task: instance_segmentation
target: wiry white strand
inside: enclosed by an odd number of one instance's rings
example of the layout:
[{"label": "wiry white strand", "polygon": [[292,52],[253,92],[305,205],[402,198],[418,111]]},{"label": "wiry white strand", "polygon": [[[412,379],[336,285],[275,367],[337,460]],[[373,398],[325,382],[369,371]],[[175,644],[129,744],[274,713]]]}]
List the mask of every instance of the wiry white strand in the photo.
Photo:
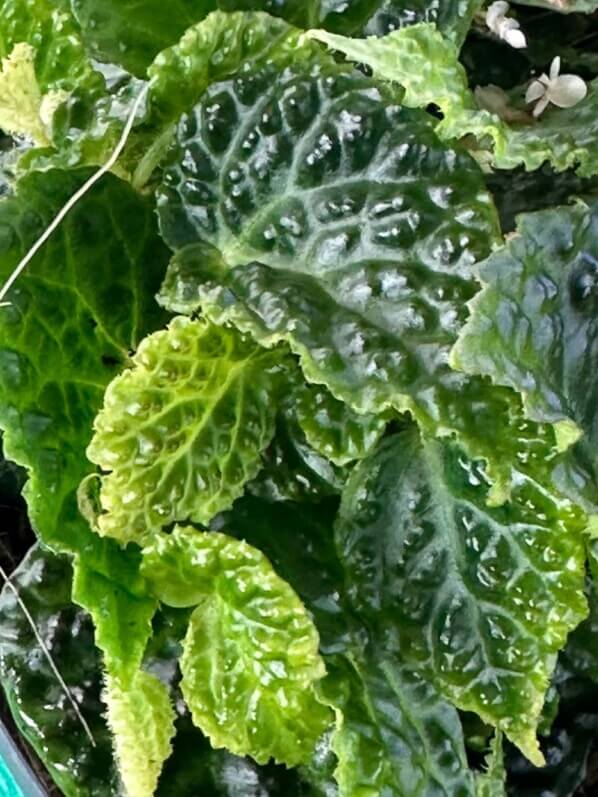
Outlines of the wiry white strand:
[{"label": "wiry white strand", "polygon": [[11,288],[27,266],[55,231],[67,215],[85,194],[107,173],[113,168],[125,147],[133,126],[137,112],[147,95],[149,88],[148,83],[138,95],[132,107],[120,138],[111,156],[67,202],[44,232],[33,245],[14,270],[0,291],[0,307],[10,304],[3,301]]},{"label": "wiry white strand", "polygon": [[60,685],[72,706],[82,726],[92,745],[95,747],[96,743],[90,728],[69,688],[60,673],[37,627],[33,618],[18,591],[0,564],[0,574],[8,587],[14,595],[18,604],[30,625],[35,637]]}]

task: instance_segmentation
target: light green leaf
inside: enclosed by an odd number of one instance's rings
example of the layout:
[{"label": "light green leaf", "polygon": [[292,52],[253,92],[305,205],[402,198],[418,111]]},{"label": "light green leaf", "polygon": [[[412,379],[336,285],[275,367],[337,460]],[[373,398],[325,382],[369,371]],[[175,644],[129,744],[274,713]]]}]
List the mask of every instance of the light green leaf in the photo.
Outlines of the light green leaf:
[{"label": "light green leaf", "polygon": [[273,758],[290,766],[309,760],[317,740],[330,722],[329,712],[315,698],[314,685],[326,673],[318,651],[318,634],[300,600],[286,582],[279,578],[261,552],[244,543],[219,533],[202,533],[190,528],[176,527],[170,535],[158,538],[144,553],[144,572],[158,598],[169,605],[188,606],[199,604],[192,615],[183,647],[181,688],[195,722],[210,739],[214,747],[225,747],[233,753],[250,755],[261,764]]},{"label": "light green leaf", "polygon": [[[510,169],[522,163],[530,171],[549,161],[559,172],[576,165],[582,175],[595,175],[598,161],[598,78],[589,84],[587,97],[574,107],[566,109],[551,107],[536,121],[523,107],[526,86],[508,96],[503,92],[499,93],[503,104],[501,115],[508,119],[508,112],[514,121],[508,122],[495,113],[480,106],[469,89],[465,70],[458,60],[458,50],[453,43],[443,38],[433,25],[422,23],[391,33],[382,39],[361,40],[334,36],[324,31],[311,31],[309,35],[344,53],[349,58],[368,65],[379,78],[399,84],[406,89],[404,103],[410,107],[425,107],[431,103],[437,104],[444,114],[436,129],[440,138],[449,141],[471,135],[477,139],[476,149],[481,150],[480,157],[484,161],[483,151],[489,150],[488,156],[496,168]],[[517,102],[510,106],[512,96]]]},{"label": "light green leaf", "polygon": [[405,89],[404,104],[409,107],[418,108],[434,103],[456,115],[463,114],[466,110],[475,111],[477,106],[468,86],[467,74],[458,60],[458,50],[454,43],[442,35],[433,24],[421,23],[395,31],[382,38],[371,37],[366,39],[351,38],[330,33],[324,30],[312,30],[307,32],[306,37],[320,41],[333,50],[339,51],[351,61],[367,64],[380,79],[401,84]]},{"label": "light green leaf", "polygon": [[476,797],[506,797],[506,783],[507,773],[505,767],[503,754],[502,733],[496,732],[493,738],[490,751],[486,759],[486,769],[484,773],[476,776]]},{"label": "light green leaf", "polygon": [[337,400],[322,385],[312,385],[302,384],[292,399],[298,422],[305,434],[308,443],[313,449],[339,466],[345,465],[352,461],[363,458],[376,443],[383,433],[387,423],[384,417],[367,414],[357,414],[344,403]]},{"label": "light green leaf", "polygon": [[158,606],[155,598],[134,596],[121,584],[95,572],[79,562],[75,565],[72,591],[74,600],[90,612],[95,624],[95,643],[104,654],[105,684],[103,699],[107,707],[107,721],[112,733],[114,752],[127,797],[153,797],[163,764],[171,752],[171,740],[175,733],[174,723],[175,715],[166,686],[154,676],[140,670],[148,642],[152,635],[152,619]]},{"label": "light green leaf", "polygon": [[43,145],[48,143],[47,131],[40,117],[42,97],[35,73],[34,64],[34,49],[24,42],[16,45],[0,66],[0,129],[12,135],[25,135],[30,137],[38,144]]},{"label": "light green leaf", "polygon": [[[130,580],[128,557],[93,534],[78,513],[76,495],[78,485],[91,469],[85,455],[94,416],[100,407],[105,388],[144,334],[162,323],[164,316],[153,299],[168,256],[157,234],[151,205],[116,178],[107,177],[77,205],[18,281],[8,297],[11,305],[0,308],[0,426],[4,431],[4,455],[27,468],[30,478],[25,490],[30,517],[38,535],[51,547],[85,556],[95,569],[108,575],[123,562],[125,584]],[[88,172],[52,172],[31,175],[20,182],[16,196],[0,202],[0,282],[4,281],[67,199],[80,187]]]},{"label": "light green leaf", "polygon": [[[466,314],[465,303],[476,291],[472,263],[487,252],[497,233],[495,210],[483,187],[481,173],[470,158],[440,145],[425,115],[397,108],[397,95],[346,66],[339,66],[323,54],[305,71],[298,51],[281,76],[274,54],[266,65],[247,65],[234,80],[213,84],[200,104],[181,120],[159,197],[162,231],[173,249],[192,246],[174,258],[160,298],[167,307],[190,309],[199,305],[218,323],[230,321],[268,347],[285,340],[299,357],[308,381],[325,384],[332,394],[360,412],[378,412],[388,406],[415,411],[423,422],[449,432],[460,415],[450,404],[469,390],[476,405],[481,388],[448,369],[447,355]],[[217,251],[206,257],[208,245]]]},{"label": "light green leaf", "polygon": [[139,670],[148,641],[152,633],[151,621],[157,609],[157,600],[142,595],[136,596],[129,592],[121,585],[92,570],[81,563],[77,563],[74,568],[73,589],[73,600],[88,611],[93,618],[95,627],[95,644],[104,653],[107,670],[124,681]]},{"label": "light green leaf", "polygon": [[140,671],[129,681],[123,683],[108,671],[104,696],[108,709],[107,720],[114,736],[116,756],[127,797],[153,797],[164,762],[172,752],[171,740],[175,732],[174,722],[175,714],[165,686],[153,675]]},{"label": "light green leaf", "polygon": [[35,48],[35,75],[43,93],[50,88],[68,90],[85,85],[90,92],[102,90],[102,77],[93,70],[80,37],[80,32],[72,16],[64,3],[53,0],[0,0],[1,35],[0,40],[0,58],[6,58],[17,43],[26,43]]},{"label": "light green leaf", "polygon": [[586,615],[583,587],[585,553],[583,543],[584,516],[567,501],[557,499],[522,473],[509,502],[497,508],[487,506],[488,481],[483,467],[468,459],[456,445],[424,440],[413,429],[384,440],[376,452],[358,465],[347,483],[337,526],[337,544],[345,567],[355,610],[370,623],[383,650],[399,650],[404,660],[434,682],[440,693],[460,708],[475,712],[502,731],[536,764],[543,762],[536,740],[536,730],[557,652],[564,646],[567,635]]},{"label": "light green leaf", "polygon": [[[553,423],[563,443],[572,443],[580,431],[585,436],[572,452],[575,457],[578,450],[588,457],[590,470],[598,468],[598,428],[595,422],[598,393],[598,352],[595,345],[598,303],[598,212],[595,207],[581,204],[519,216],[517,234],[482,264],[480,273],[485,288],[471,303],[472,315],[452,353],[452,363],[457,368],[490,376],[494,382],[510,386],[521,392],[527,414],[535,420]],[[585,495],[588,502],[597,502],[596,481],[590,475]],[[569,478],[573,490],[577,485]]]},{"label": "light green leaf", "polygon": [[400,665],[392,657],[378,656],[371,652],[361,660],[336,657],[329,665],[331,670],[322,687],[323,696],[337,711],[337,725],[331,742],[339,762],[335,773],[341,797],[377,797],[382,794],[391,797],[474,797],[473,779],[468,769],[459,717],[455,709],[438,697],[433,687],[408,668]]},{"label": "light green leaf", "polygon": [[115,379],[107,389],[103,408],[94,423],[95,435],[88,449],[89,458],[109,473],[103,477],[99,500],[104,511],[97,519],[99,533],[123,541],[146,542],[173,521],[192,521],[205,524],[218,512],[229,507],[260,469],[260,456],[274,434],[277,385],[285,355],[260,348],[233,330],[220,329],[204,321],[176,317],[165,331],[158,332],[143,341],[132,360],[132,368]]}]

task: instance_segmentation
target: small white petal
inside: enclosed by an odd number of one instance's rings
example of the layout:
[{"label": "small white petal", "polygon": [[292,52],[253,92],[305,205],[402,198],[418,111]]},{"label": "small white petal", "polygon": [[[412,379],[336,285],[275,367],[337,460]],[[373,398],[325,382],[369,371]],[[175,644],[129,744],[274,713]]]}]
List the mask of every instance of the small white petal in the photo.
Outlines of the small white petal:
[{"label": "small white petal", "polygon": [[528,86],[525,97],[525,100],[527,104],[534,102],[544,96],[546,92],[546,87],[543,83],[538,80],[535,80]]},{"label": "small white petal", "polygon": [[558,107],[563,108],[568,108],[572,107],[584,99],[587,94],[587,87],[583,79],[575,75],[566,74],[560,76],[552,82],[547,91],[548,100]]},{"label": "small white petal", "polygon": [[560,56],[556,56],[551,63],[549,75],[551,80],[555,80],[559,76],[561,64]]},{"label": "small white petal", "polygon": [[492,3],[488,9],[486,15],[486,24],[492,31],[497,32],[496,28],[499,20],[505,16],[509,9],[509,4],[502,0],[498,0]]},{"label": "small white petal", "polygon": [[522,49],[527,47],[527,43],[526,38],[524,34],[521,30],[517,29],[514,29],[507,31],[506,35],[502,38],[512,47],[516,49]]},{"label": "small white petal", "polygon": [[549,103],[549,99],[546,95],[539,100],[533,111],[533,117],[539,117],[547,107]]}]

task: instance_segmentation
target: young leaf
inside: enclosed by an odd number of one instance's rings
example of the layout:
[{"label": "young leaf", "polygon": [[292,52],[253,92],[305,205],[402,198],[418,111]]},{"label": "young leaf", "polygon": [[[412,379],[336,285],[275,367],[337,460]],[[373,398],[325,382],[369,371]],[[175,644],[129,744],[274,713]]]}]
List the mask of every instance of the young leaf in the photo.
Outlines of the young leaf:
[{"label": "young leaf", "polygon": [[471,303],[472,315],[452,353],[452,365],[461,369],[490,376],[494,382],[512,387],[521,392],[527,414],[535,420],[554,423],[564,449],[583,434],[582,446],[594,470],[598,465],[598,429],[595,422],[595,410],[598,399],[598,352],[595,345],[598,302],[598,212],[595,206],[581,204],[520,216],[517,235],[483,264],[480,273],[486,288]]},{"label": "young leaf", "polygon": [[[369,66],[378,78],[400,84],[406,91],[404,102],[408,107],[425,107],[431,103],[437,104],[444,115],[436,128],[439,137],[447,141],[474,135],[481,150],[490,146],[492,163],[498,168],[509,169],[523,163],[528,170],[536,169],[548,160],[559,172],[575,165],[583,176],[595,174],[598,161],[597,135],[598,99],[598,78],[589,84],[586,98],[569,108],[551,108],[539,121],[521,109],[510,109],[516,121],[508,122],[495,113],[482,107],[469,89],[465,70],[458,60],[458,50],[453,43],[443,38],[433,25],[422,23],[391,33],[382,39],[361,40],[332,35],[324,31],[312,31],[309,35],[344,53],[347,57]],[[523,102],[526,86],[519,89],[519,106]],[[500,96],[506,108],[511,98],[503,92]]]},{"label": "young leaf", "polygon": [[115,751],[127,797],[153,797],[164,762],[171,753],[171,740],[174,735],[174,712],[165,686],[153,675],[140,671],[130,680],[122,682],[108,670],[104,698],[108,708],[108,721],[114,737]]},{"label": "young leaf", "polygon": [[337,543],[349,580],[351,600],[356,610],[375,628],[376,638],[385,650],[400,650],[402,658],[435,683],[440,693],[462,709],[474,711],[513,740],[534,763],[542,762],[535,733],[556,655],[570,630],[587,614],[583,591],[584,551],[582,537],[585,517],[568,502],[558,500],[522,473],[509,503],[493,509],[487,505],[487,478],[483,467],[467,459],[457,446],[421,439],[413,429],[385,440],[374,454],[359,464],[347,483],[337,526]]},{"label": "young leaf", "polygon": [[153,545],[144,551],[144,572],[158,598],[169,605],[188,606],[199,604],[192,615],[183,647],[181,688],[195,722],[210,739],[214,747],[224,747],[237,754],[250,755],[260,764],[271,758],[291,766],[308,761],[318,738],[330,722],[329,712],[315,699],[314,685],[326,673],[318,651],[318,635],[302,603],[290,587],[274,573],[270,564],[257,549],[219,533],[202,533],[190,528],[176,527],[170,535],[157,538]]},{"label": "young leaf", "polygon": [[335,774],[341,797],[357,795],[387,795],[391,797],[409,797],[433,795],[470,797],[474,795],[473,779],[468,769],[459,717],[455,709],[438,697],[433,687],[409,668],[400,665],[391,657],[379,656],[371,652],[363,659],[335,657],[329,666],[331,671],[322,686],[323,697],[336,709],[337,726],[331,743],[339,761]]},{"label": "young leaf", "polygon": [[84,86],[91,92],[102,91],[102,77],[93,70],[82,42],[79,30],[66,4],[52,0],[0,0],[0,18],[2,22],[2,34],[0,38],[0,58],[6,58],[16,44],[27,43],[35,49],[35,73],[42,92],[52,89],[70,90]]},{"label": "young leaf", "polygon": [[107,670],[124,682],[139,670],[148,641],[152,634],[152,619],[158,607],[156,600],[149,597],[133,595],[121,585],[90,569],[80,562],[75,564],[72,592],[74,601],[89,611],[94,620],[96,645],[104,653]]},{"label": "young leaf", "polygon": [[[88,555],[97,568],[109,564],[103,557],[113,550],[92,534],[77,510],[76,489],[91,469],[85,455],[93,420],[100,406],[105,388],[140,339],[165,318],[153,300],[168,255],[156,232],[151,205],[118,179],[109,176],[78,204],[22,275],[8,297],[10,304],[0,308],[0,426],[4,431],[4,455],[27,468],[31,477],[25,489],[31,520],[41,540],[55,548]],[[19,183],[16,196],[0,203],[0,281],[4,281],[65,202],[89,174],[53,171],[29,176]]]},{"label": "young leaf", "polygon": [[97,518],[99,532],[119,540],[146,542],[171,522],[188,520],[205,524],[218,512],[229,507],[259,470],[261,454],[273,437],[276,408],[276,387],[284,359],[279,351],[268,351],[243,338],[238,332],[177,316],[168,327],[143,341],[133,359],[133,368],[118,376],[107,389],[103,409],[94,422],[95,435],[87,451],[91,460],[110,473],[103,477],[100,500],[104,513]]},{"label": "young leaf", "polygon": [[0,69],[0,129],[12,135],[25,135],[33,139],[35,143],[42,145],[49,143],[47,131],[41,119],[42,96],[37,81],[34,68],[34,50],[29,44],[21,43],[15,46],[9,56],[3,60]]},{"label": "young leaf", "polygon": [[486,759],[486,768],[484,773],[476,777],[476,797],[506,797],[506,777],[507,775],[504,762],[503,752],[502,735],[500,732],[496,732],[493,738],[490,751]]}]

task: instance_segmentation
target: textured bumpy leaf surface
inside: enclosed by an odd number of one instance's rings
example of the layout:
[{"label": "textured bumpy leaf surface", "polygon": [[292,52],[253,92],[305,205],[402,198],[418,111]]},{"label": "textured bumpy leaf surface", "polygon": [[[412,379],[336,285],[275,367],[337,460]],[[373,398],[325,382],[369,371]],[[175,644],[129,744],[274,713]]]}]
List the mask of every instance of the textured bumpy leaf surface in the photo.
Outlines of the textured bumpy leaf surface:
[{"label": "textured bumpy leaf surface", "polygon": [[48,143],[46,131],[40,117],[42,99],[34,68],[34,49],[26,43],[20,43],[15,46],[8,57],[2,61],[0,72],[0,129],[7,133],[30,136],[33,140],[42,145]]},{"label": "textured bumpy leaf surface", "polygon": [[66,5],[49,0],[0,0],[1,33],[0,38],[0,58],[6,58],[17,43],[24,42],[35,47],[35,73],[43,91],[49,88],[70,90],[75,87],[84,85],[91,89],[100,89],[102,84],[100,76],[94,72],[90,64],[77,27]]},{"label": "textured bumpy leaf surface", "polygon": [[[8,296],[11,305],[0,308],[0,426],[4,431],[4,455],[29,469],[30,479],[25,490],[32,522],[41,539],[54,547],[88,555],[100,571],[111,568],[110,560],[122,559],[121,554],[94,535],[77,511],[76,493],[79,483],[92,469],[85,455],[94,417],[100,406],[105,388],[138,340],[165,318],[152,298],[165,267],[167,254],[156,233],[151,206],[118,179],[109,177],[79,203],[24,273]],[[53,171],[24,178],[15,197],[0,203],[0,280],[4,281],[69,196],[78,188],[86,175]]]},{"label": "textured bumpy leaf surface", "polygon": [[468,770],[459,719],[455,709],[439,699],[432,686],[407,667],[398,665],[393,659],[371,653],[361,661],[337,658],[329,666],[330,673],[323,685],[323,696],[337,709],[337,728],[333,737],[333,747],[338,759],[336,776],[341,796],[348,797],[355,795],[386,795],[393,797],[474,797],[473,779]]},{"label": "textured bumpy leaf surface", "polygon": [[166,687],[153,675],[140,671],[132,679],[122,683],[108,671],[104,696],[108,709],[107,718],[114,737],[115,750],[120,774],[126,790],[127,797],[153,797],[163,764],[171,752],[171,740],[174,734],[174,710],[171,705]]},{"label": "textured bumpy leaf surface", "polygon": [[267,502],[248,497],[237,501],[232,510],[219,516],[215,527],[236,535],[262,550],[274,564],[276,571],[293,586],[312,615],[318,630],[328,675],[321,685],[321,698],[335,709],[338,718],[332,744],[339,757],[337,776],[342,796],[386,794],[390,797],[436,796],[453,797],[474,794],[465,759],[462,732],[456,711],[416,674],[397,659],[380,655],[373,649],[362,655],[361,648],[367,636],[365,628],[349,611],[344,596],[344,574],[335,550],[332,525],[337,506],[334,498],[321,503]]},{"label": "textured bumpy leaf surface", "polygon": [[568,632],[585,616],[586,608],[582,593],[584,553],[581,535],[584,517],[565,501],[559,502],[523,475],[508,504],[495,508],[488,507],[485,470],[467,459],[456,446],[421,440],[413,429],[388,439],[353,472],[344,494],[337,529],[337,543],[348,575],[350,594],[355,608],[375,626],[377,638],[383,649],[399,649],[402,656],[435,682],[441,693],[462,709],[474,711],[506,733],[532,761],[540,761],[535,732],[557,651],[563,646]]},{"label": "textured bumpy leaf surface", "polygon": [[353,411],[343,402],[336,400],[322,385],[302,385],[292,399],[298,422],[305,434],[308,443],[319,453],[338,465],[344,465],[354,460],[363,458],[374,445],[383,433],[386,425],[385,419],[379,416],[366,414],[358,414]]},{"label": "textured bumpy leaf surface", "polygon": [[243,540],[261,551],[272,564],[277,574],[291,585],[312,615],[320,638],[320,648],[323,654],[332,654],[346,649],[350,643],[350,618],[346,613],[342,596],[344,575],[335,550],[333,531],[333,523],[339,500],[330,497],[316,502],[304,498],[300,501],[268,501],[249,496],[238,500],[230,511],[220,515],[213,523],[214,529]]},{"label": "textured bumpy leaf surface", "polygon": [[117,773],[112,761],[110,735],[103,719],[104,706],[101,701],[100,653],[94,645],[94,632],[90,618],[71,602],[71,568],[68,561],[35,546],[10,577],[33,619],[63,678],[75,697],[96,743],[92,746],[82,726],[34,636],[32,628],[10,589],[5,586],[0,597],[0,678],[11,712],[19,730],[36,751],[62,792],[69,797],[110,797],[117,792]]},{"label": "textured bumpy leaf surface", "polygon": [[[447,367],[448,351],[465,316],[465,303],[477,288],[471,278],[473,261],[487,252],[496,232],[495,213],[473,160],[440,145],[424,115],[397,108],[395,94],[379,88],[371,80],[307,49],[312,65],[306,72],[297,54],[284,71],[273,55],[270,63],[241,70],[234,80],[212,84],[198,106],[181,120],[159,198],[162,230],[172,248],[195,247],[174,259],[161,298],[167,306],[187,309],[200,304],[218,322],[230,320],[268,346],[285,339],[299,356],[308,380],[318,382],[359,411],[377,411],[388,405],[414,409],[428,423],[451,427],[459,413],[449,403],[470,384]],[[206,256],[207,245],[214,246],[218,255]]]},{"label": "textured bumpy leaf surface", "polygon": [[598,161],[597,134],[598,104],[598,80],[589,82],[587,98],[570,109],[551,107],[537,121],[522,107],[526,86],[521,87],[516,106],[510,109],[510,97],[504,94],[504,102],[519,121],[507,122],[496,114],[482,108],[469,90],[467,74],[458,60],[458,49],[431,25],[424,23],[391,33],[382,39],[359,40],[333,35],[324,31],[311,31],[311,35],[358,62],[367,64],[380,79],[397,82],[406,88],[405,103],[408,107],[425,107],[431,103],[437,104],[443,112],[443,119],[437,126],[437,133],[444,140],[458,139],[471,134],[477,138],[481,149],[489,147],[492,163],[499,168],[509,169],[523,163],[528,170],[536,169],[549,160],[558,171],[577,166],[581,175],[595,175]]},{"label": "textured bumpy leaf surface", "polygon": [[89,458],[110,473],[104,476],[99,500],[104,511],[97,519],[99,533],[124,541],[146,541],[174,520],[207,523],[217,512],[229,507],[260,467],[260,456],[274,435],[276,384],[283,359],[279,352],[268,351],[243,338],[237,331],[219,328],[205,322],[176,317],[165,331],[158,332],[143,341],[133,359],[133,368],[118,376],[107,389],[103,409],[93,424],[96,432],[88,451]]},{"label": "textured bumpy leaf surface", "polygon": [[144,572],[158,598],[170,606],[197,606],[191,617],[181,660],[182,690],[195,722],[208,735],[214,747],[224,747],[238,754],[248,754],[263,764],[271,758],[291,766],[308,761],[318,738],[331,720],[329,713],[315,698],[314,685],[324,674],[324,665],[318,653],[318,634],[300,600],[287,583],[277,576],[263,554],[245,543],[216,532],[202,533],[190,528],[177,527],[170,535],[157,539],[153,546],[144,552]]},{"label": "textured bumpy leaf surface", "polygon": [[301,28],[320,26],[341,33],[383,35],[391,30],[420,21],[434,22],[449,36],[459,42],[463,40],[476,10],[481,4],[480,0],[446,0],[442,3],[432,0],[353,0],[349,4],[343,0],[176,0],[167,4],[154,0],[72,0],[71,4],[77,21],[81,24],[86,40],[101,60],[122,64],[127,69],[141,76],[158,52],[174,44],[189,26],[199,23],[211,12],[267,12]]},{"label": "textured bumpy leaf surface", "polygon": [[[520,216],[517,234],[481,266],[481,277],[486,287],[471,304],[472,316],[464,329],[452,355],[454,365],[465,370],[488,375],[497,383],[511,386],[521,392],[527,413],[534,419],[557,424],[557,430],[570,430],[570,442],[582,433],[582,439],[574,451],[579,450],[595,469],[598,464],[598,428],[596,424],[596,407],[598,399],[598,212],[595,206],[579,205]],[[590,470],[589,485],[584,492],[589,501],[596,484]]]}]

